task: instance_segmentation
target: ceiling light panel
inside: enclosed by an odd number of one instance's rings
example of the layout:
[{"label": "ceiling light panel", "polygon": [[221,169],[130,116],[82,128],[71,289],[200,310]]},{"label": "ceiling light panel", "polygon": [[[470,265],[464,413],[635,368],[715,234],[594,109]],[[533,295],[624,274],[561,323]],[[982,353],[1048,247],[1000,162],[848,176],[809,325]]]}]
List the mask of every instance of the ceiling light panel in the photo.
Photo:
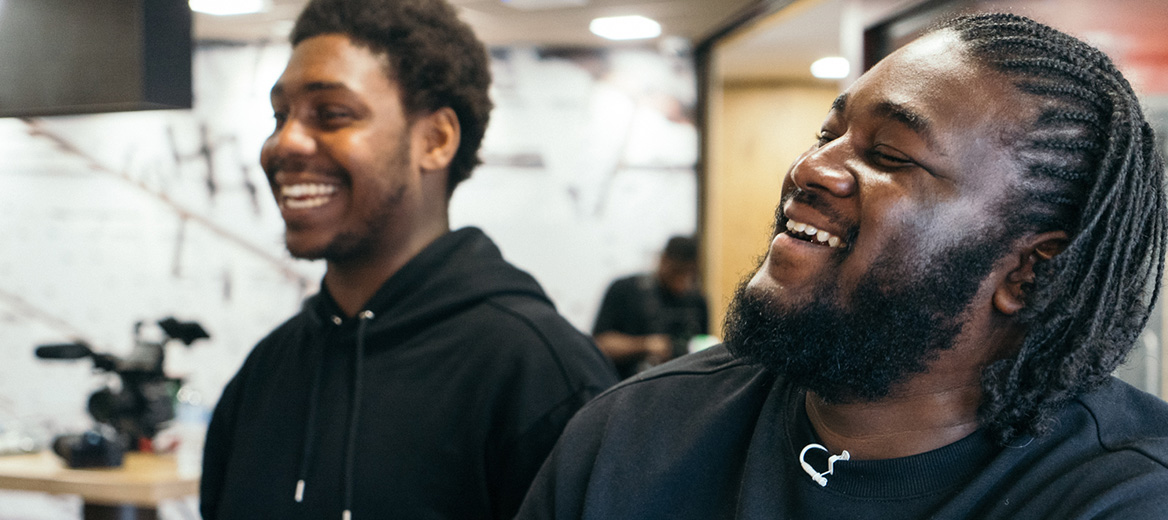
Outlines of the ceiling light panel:
[{"label": "ceiling light panel", "polygon": [[826,57],[815,61],[810,68],[812,75],[817,78],[826,79],[839,79],[846,78],[850,71],[850,63],[846,58],[840,57]]},{"label": "ceiling light panel", "polygon": [[649,18],[638,15],[622,16],[598,18],[591,21],[589,28],[592,33],[610,40],[625,40],[655,38],[661,34],[661,27],[659,23]]},{"label": "ceiling light panel", "polygon": [[232,15],[251,14],[264,12],[269,9],[269,0],[189,0],[188,3],[192,11],[214,15]]},{"label": "ceiling light panel", "polygon": [[586,6],[589,0],[501,0],[502,4],[515,9],[527,11],[546,10]]}]

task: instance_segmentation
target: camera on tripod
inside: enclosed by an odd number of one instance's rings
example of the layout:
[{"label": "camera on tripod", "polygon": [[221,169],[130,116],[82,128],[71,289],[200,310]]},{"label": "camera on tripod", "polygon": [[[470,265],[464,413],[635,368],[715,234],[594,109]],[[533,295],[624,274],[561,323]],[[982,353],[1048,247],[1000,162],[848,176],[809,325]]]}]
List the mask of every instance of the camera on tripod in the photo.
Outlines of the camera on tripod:
[{"label": "camera on tripod", "polygon": [[182,322],[170,316],[157,322],[165,337],[159,340],[144,339],[142,332],[143,321],[134,325],[134,345],[129,355],[121,359],[111,354],[95,352],[85,341],[37,346],[35,356],[44,359],[74,359],[91,358],[96,370],[115,373],[121,381],[121,389],[115,389],[108,386],[93,393],[89,398],[87,408],[95,420],[108,427],[76,435],[61,436],[54,441],[54,450],[73,467],[120,466],[122,450],[150,451],[152,439],[166,422],[175,417],[173,398],[182,381],[164,374],[165,346],[172,340],[178,340],[188,347],[195,341],[210,337],[200,324],[192,321]]}]

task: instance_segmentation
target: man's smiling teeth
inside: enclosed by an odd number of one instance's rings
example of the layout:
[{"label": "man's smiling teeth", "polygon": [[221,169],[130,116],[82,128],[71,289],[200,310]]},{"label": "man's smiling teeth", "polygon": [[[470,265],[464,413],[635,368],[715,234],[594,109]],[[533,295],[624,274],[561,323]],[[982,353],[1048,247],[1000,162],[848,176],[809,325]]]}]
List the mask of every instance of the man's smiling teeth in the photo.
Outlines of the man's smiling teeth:
[{"label": "man's smiling teeth", "polygon": [[797,234],[810,241],[822,245],[826,245],[832,248],[842,248],[847,246],[842,239],[823,230],[820,230],[811,225],[788,219],[786,226],[788,230],[793,236]]},{"label": "man's smiling teeth", "polygon": [[332,195],[337,189],[336,185],[327,184],[310,184],[306,183],[281,186],[280,193],[284,206],[290,209],[307,209],[322,206],[330,200]]}]

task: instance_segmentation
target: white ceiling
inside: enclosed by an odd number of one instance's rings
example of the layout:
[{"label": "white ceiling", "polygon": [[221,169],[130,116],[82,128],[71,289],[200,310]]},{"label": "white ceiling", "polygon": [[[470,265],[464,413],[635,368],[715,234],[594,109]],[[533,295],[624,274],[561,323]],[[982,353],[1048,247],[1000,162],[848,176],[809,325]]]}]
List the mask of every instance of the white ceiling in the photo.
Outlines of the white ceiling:
[{"label": "white ceiling", "polygon": [[799,2],[745,30],[718,47],[719,70],[724,80],[743,81],[813,81],[810,71],[811,64],[816,60],[824,57],[841,55],[841,12],[843,8],[843,0],[820,0]]},{"label": "white ceiling", "polygon": [[[503,0],[451,0],[482,40],[489,45],[521,44],[599,46],[621,45],[590,34],[588,22],[595,17],[634,14],[651,17],[663,25],[663,38],[680,37],[696,44],[747,10],[762,4],[764,0],[509,0],[510,4]],[[838,54],[841,0],[800,0],[790,8],[794,15],[779,17],[780,22],[767,24],[750,31],[749,37],[737,38],[718,52],[723,76],[727,79],[750,80],[812,80],[808,71],[811,62],[826,55]],[[278,41],[286,38],[296,17],[307,0],[272,0],[272,8],[264,14],[232,16],[214,16],[196,13],[194,23],[196,40]],[[514,7],[519,4],[585,4],[556,8],[534,9]]]},{"label": "white ceiling", "polygon": [[[611,43],[588,32],[588,22],[595,17],[636,14],[653,18],[662,24],[663,36],[678,36],[693,40],[699,39],[743,9],[759,2],[759,0],[574,0],[513,0],[510,4],[501,0],[451,0],[458,7],[463,17],[489,46],[526,43],[565,45],[603,45]],[[272,6],[268,12],[254,15],[215,16],[196,13],[194,23],[196,39],[243,41],[278,40],[286,37],[296,16],[307,0],[271,0]],[[566,5],[564,7],[530,8],[528,4]],[[569,4],[581,2],[585,5],[574,6]]]}]

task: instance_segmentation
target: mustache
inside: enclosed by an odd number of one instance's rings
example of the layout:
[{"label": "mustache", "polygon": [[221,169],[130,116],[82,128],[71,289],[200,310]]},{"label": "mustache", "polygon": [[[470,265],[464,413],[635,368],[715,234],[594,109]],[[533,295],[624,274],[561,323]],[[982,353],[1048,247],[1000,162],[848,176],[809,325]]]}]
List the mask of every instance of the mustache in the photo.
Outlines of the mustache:
[{"label": "mustache", "polygon": [[824,200],[824,196],[814,191],[808,191],[797,187],[783,195],[775,211],[775,217],[773,227],[772,237],[786,231],[786,224],[787,218],[783,210],[791,201],[810,207],[817,212],[825,216],[834,223],[841,224],[841,228],[847,231],[842,237],[847,244],[854,244],[858,231],[858,223],[852,222],[846,218],[830,204]]},{"label": "mustache", "polygon": [[302,159],[283,157],[274,157],[266,161],[261,161],[261,167],[266,174],[270,176],[274,176],[281,171],[303,169],[304,163]]}]

